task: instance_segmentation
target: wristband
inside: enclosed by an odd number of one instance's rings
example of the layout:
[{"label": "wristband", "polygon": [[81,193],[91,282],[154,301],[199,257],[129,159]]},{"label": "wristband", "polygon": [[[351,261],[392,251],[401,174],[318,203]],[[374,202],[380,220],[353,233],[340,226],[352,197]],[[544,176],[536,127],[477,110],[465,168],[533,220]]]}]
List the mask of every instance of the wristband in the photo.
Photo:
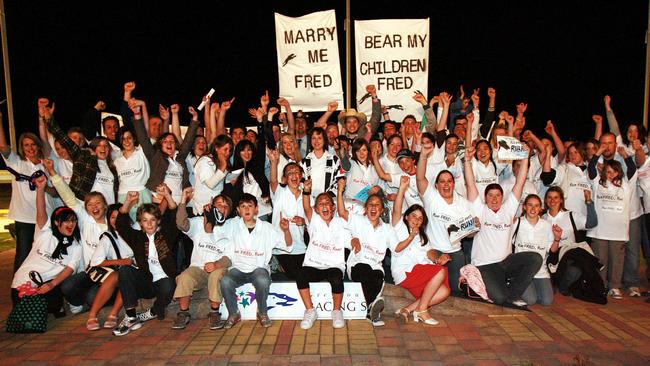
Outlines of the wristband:
[{"label": "wristband", "polygon": [[311,195],[311,191],[305,191],[303,190],[302,194],[303,196],[307,196]]},{"label": "wristband", "polygon": [[424,110],[430,109],[432,107],[428,104],[424,104],[423,107]]}]

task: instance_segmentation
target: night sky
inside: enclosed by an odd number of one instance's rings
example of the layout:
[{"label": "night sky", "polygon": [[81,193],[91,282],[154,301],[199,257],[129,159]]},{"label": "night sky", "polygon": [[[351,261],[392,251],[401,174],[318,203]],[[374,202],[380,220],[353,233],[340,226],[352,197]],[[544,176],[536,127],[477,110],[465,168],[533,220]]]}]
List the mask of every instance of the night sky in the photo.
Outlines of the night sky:
[{"label": "night sky", "polygon": [[[237,96],[229,121],[249,122],[245,109],[258,105],[259,96],[268,88],[274,100],[278,92],[274,26],[274,11],[292,17],[331,8],[336,9],[343,82],[345,83],[345,40],[344,31],[345,1],[255,1],[195,3],[187,1],[171,5],[159,5],[153,2],[86,2],[76,6],[62,1],[29,1],[7,0],[5,4],[16,125],[18,133],[28,130],[36,131],[37,121],[36,100],[43,95],[56,102],[56,117],[63,124],[72,127],[99,98],[108,104],[108,111],[118,111],[124,81],[135,80],[137,85],[135,96],[146,101],[150,112],[156,112],[158,104],[180,103],[184,112],[188,104],[198,105],[203,94],[213,86],[216,90],[214,101]],[[645,55],[644,37],[647,24],[647,1],[613,2],[576,1],[540,2],[536,5],[494,1],[475,5],[469,2],[397,1],[369,1],[352,1],[352,19],[431,18],[430,45],[429,97],[444,90],[456,95],[461,82],[467,91],[480,86],[483,107],[487,106],[487,86],[497,88],[497,109],[515,113],[515,104],[520,101],[529,102],[528,123],[539,132],[546,120],[552,119],[563,137],[593,135],[592,113],[604,114],[602,99],[607,92],[613,97],[612,105],[621,124],[642,120]],[[6,116],[6,104],[1,109]]]}]

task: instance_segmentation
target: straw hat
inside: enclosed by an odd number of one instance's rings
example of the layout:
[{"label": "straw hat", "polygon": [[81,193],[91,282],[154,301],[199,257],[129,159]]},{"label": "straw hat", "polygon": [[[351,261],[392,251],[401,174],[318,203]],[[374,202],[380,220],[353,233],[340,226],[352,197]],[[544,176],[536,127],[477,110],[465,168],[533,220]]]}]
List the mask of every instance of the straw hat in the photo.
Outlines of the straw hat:
[{"label": "straw hat", "polygon": [[350,117],[354,117],[358,120],[360,124],[365,124],[367,121],[367,117],[364,113],[360,112],[358,112],[354,109],[350,108],[352,109],[347,109],[340,112],[338,119],[339,123],[344,124],[346,119]]}]

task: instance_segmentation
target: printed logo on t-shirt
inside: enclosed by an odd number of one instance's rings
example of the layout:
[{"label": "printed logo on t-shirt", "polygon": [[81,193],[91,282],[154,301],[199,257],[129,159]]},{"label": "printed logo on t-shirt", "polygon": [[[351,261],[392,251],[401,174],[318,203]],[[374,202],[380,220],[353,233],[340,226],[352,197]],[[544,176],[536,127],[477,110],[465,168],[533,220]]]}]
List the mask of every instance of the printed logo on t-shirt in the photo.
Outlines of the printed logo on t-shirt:
[{"label": "printed logo on t-shirt", "polygon": [[623,198],[616,194],[602,193],[597,193],[597,199],[600,203],[602,210],[605,211],[618,213],[623,212],[624,205]]},{"label": "printed logo on t-shirt", "polygon": [[509,223],[493,223],[488,221],[482,224],[487,228],[487,227],[491,228],[495,230],[502,231],[509,229],[512,225]]},{"label": "printed logo on t-shirt", "polygon": [[198,247],[204,250],[219,254],[223,254],[223,250],[214,244],[210,242],[198,242]]},{"label": "printed logo on t-shirt", "polygon": [[120,178],[133,176],[142,172],[143,170],[143,168],[133,168],[135,169],[130,169],[122,171],[119,174]]},{"label": "printed logo on t-shirt", "polygon": [[41,258],[50,263],[62,266],[64,266],[63,261],[63,259],[53,258],[50,253],[43,252],[41,249],[37,249],[37,253]]},{"label": "printed logo on t-shirt", "polygon": [[241,256],[253,258],[256,257],[261,257],[265,255],[265,251],[261,251],[246,249],[235,249],[235,254],[241,255]]},{"label": "printed logo on t-shirt", "polygon": [[96,182],[100,183],[101,184],[113,184],[114,179],[112,176],[102,175],[98,175],[100,174],[96,175]]}]

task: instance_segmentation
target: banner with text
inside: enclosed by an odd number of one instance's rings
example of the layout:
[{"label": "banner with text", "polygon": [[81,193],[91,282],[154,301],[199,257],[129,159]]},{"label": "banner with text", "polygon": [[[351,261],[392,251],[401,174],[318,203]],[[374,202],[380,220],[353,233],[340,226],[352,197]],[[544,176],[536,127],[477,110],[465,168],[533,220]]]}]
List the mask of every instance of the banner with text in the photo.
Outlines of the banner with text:
[{"label": "banner with text", "polygon": [[309,14],[301,17],[294,18],[275,13],[276,39],[279,81],[279,94],[290,102],[293,110],[314,111],[325,111],[329,102],[336,101],[343,107],[343,96],[340,67],[336,20],[334,10],[329,10]]},{"label": "banner with text", "polygon": [[357,105],[357,109],[367,114],[371,114],[371,99],[363,98],[366,93],[366,85],[374,84],[383,105],[394,107],[388,110],[392,119],[400,122],[408,114],[416,115],[417,120],[421,120],[423,113],[422,105],[411,98],[417,90],[427,96],[429,53],[429,18],[426,19],[391,19],[355,21],[356,76],[357,82],[357,102],[367,99]]}]

